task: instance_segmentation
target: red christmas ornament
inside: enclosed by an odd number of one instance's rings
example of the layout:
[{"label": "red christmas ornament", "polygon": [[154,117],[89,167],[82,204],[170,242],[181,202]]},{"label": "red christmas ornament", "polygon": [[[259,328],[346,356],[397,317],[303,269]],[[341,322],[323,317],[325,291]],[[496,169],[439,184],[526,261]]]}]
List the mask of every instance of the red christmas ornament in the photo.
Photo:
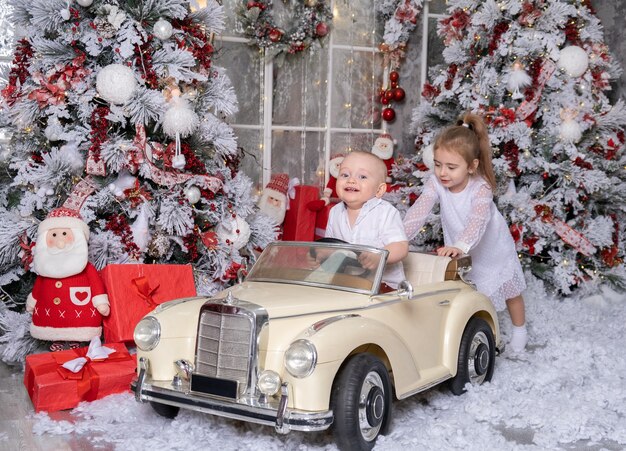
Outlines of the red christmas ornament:
[{"label": "red christmas ornament", "polygon": [[324,22],[319,22],[321,23],[318,23],[315,29],[315,32],[317,36],[322,37],[326,36],[328,34],[329,30],[329,29],[328,25]]},{"label": "red christmas ornament", "polygon": [[404,100],[405,96],[405,92],[403,88],[399,87],[397,87],[397,88],[393,90],[393,96],[394,100],[399,102],[400,101]]},{"label": "red christmas ornament", "polygon": [[381,102],[383,105],[387,105],[391,102],[390,101],[387,97],[383,96],[381,98]]},{"label": "red christmas ornament", "polygon": [[280,41],[283,35],[283,31],[277,28],[274,28],[269,32],[268,37],[272,42],[276,42]]},{"label": "red christmas ornament", "polygon": [[210,250],[212,250],[216,249],[219,243],[217,235],[214,231],[208,231],[200,234],[200,237],[203,244]]},{"label": "red christmas ornament", "polygon": [[395,82],[397,82],[399,79],[399,73],[396,71],[391,71],[389,75],[390,81]]},{"label": "red christmas ornament", "polygon": [[394,89],[398,87],[398,82],[394,81],[392,82],[391,83],[391,88]]},{"label": "red christmas ornament", "polygon": [[389,107],[388,107],[383,110],[382,115],[383,119],[388,122],[392,122],[395,118],[395,112],[393,108]]},{"label": "red christmas ornament", "polygon": [[389,89],[385,91],[385,98],[389,99],[387,100],[392,100],[394,95],[392,90],[390,89]]}]

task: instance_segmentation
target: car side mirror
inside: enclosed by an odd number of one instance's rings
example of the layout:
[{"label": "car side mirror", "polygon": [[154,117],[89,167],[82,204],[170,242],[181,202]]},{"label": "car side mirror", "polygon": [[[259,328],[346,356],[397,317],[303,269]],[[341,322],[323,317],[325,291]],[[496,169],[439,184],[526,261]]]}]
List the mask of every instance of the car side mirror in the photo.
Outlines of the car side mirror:
[{"label": "car side mirror", "polygon": [[413,292],[414,292],[412,284],[407,280],[404,280],[399,284],[398,289],[398,294],[401,296],[406,296],[410,300],[413,296]]}]

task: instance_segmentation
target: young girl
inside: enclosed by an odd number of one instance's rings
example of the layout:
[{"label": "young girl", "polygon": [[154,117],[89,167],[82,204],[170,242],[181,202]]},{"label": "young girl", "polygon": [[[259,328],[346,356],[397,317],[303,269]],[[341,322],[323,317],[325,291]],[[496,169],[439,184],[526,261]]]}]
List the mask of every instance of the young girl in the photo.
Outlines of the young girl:
[{"label": "young girl", "polygon": [[439,201],[445,246],[437,250],[438,255],[453,257],[465,253],[472,257],[472,269],[469,275],[478,290],[488,296],[498,311],[503,310],[506,304],[513,326],[510,348],[516,352],[524,351],[527,341],[524,301],[521,294],[526,287],[523,273],[508,226],[493,201],[495,178],[491,158],[491,149],[486,126],[478,115],[467,113],[453,126],[446,128],[436,139],[433,147],[434,157],[434,175],[425,183],[421,196],[408,211],[404,220],[405,231],[409,239],[413,238],[423,225],[434,204]]}]

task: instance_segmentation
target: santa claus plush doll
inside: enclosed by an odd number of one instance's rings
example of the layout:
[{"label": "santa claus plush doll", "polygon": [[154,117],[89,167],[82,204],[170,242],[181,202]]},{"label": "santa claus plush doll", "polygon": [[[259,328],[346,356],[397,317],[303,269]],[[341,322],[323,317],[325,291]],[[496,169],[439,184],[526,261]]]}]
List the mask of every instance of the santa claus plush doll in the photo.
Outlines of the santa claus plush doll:
[{"label": "santa claus plush doll", "polygon": [[342,162],[345,156],[342,152],[331,156],[329,163],[329,180],[323,192],[321,199],[309,202],[306,207],[313,211],[318,211],[328,205],[331,201],[336,202],[338,201],[336,190],[336,182],[339,175],[339,170]]},{"label": "santa claus plush doll", "polygon": [[102,330],[102,316],[108,316],[110,309],[108,297],[104,286],[96,269],[88,260],[88,247],[89,229],[76,210],[63,207],[51,211],[47,218],[40,223],[35,247],[33,249],[33,270],[37,275],[32,292],[27,299],[27,310],[32,313],[31,335],[35,338],[54,342],[50,350],[60,350],[64,348],[63,342],[71,342],[70,347],[77,347],[79,342],[89,341],[94,337],[100,337]]},{"label": "santa claus plush doll", "polygon": [[282,224],[284,220],[287,207],[287,194],[289,186],[289,178],[288,174],[280,173],[282,174],[273,174],[269,182],[265,187],[257,205],[261,211],[276,221],[278,225]]},{"label": "santa claus plush doll", "polygon": [[380,158],[384,161],[387,168],[387,173],[388,175],[386,181],[388,185],[388,191],[391,186],[392,179],[391,176],[391,170],[394,163],[393,155],[394,151],[394,141],[390,135],[386,133],[383,133],[376,139],[372,148],[372,153]]}]

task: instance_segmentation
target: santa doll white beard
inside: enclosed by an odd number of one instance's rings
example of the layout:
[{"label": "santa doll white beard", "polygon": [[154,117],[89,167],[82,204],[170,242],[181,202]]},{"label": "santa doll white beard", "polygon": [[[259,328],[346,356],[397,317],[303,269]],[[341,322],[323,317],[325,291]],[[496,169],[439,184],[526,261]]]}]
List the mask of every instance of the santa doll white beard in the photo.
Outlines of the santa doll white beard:
[{"label": "santa doll white beard", "polygon": [[285,210],[284,206],[282,202],[278,205],[271,204],[268,200],[269,194],[263,194],[258,204],[261,211],[271,218],[275,220],[278,224],[282,224],[284,220],[285,214]]},{"label": "santa doll white beard", "polygon": [[35,247],[33,251],[33,271],[42,277],[63,278],[78,274],[83,271],[87,264],[88,260],[88,247],[86,239],[80,230],[76,229],[72,229],[75,239],[73,244],[62,249],[55,248],[53,249],[48,248],[45,238],[45,233],[39,236]]}]

